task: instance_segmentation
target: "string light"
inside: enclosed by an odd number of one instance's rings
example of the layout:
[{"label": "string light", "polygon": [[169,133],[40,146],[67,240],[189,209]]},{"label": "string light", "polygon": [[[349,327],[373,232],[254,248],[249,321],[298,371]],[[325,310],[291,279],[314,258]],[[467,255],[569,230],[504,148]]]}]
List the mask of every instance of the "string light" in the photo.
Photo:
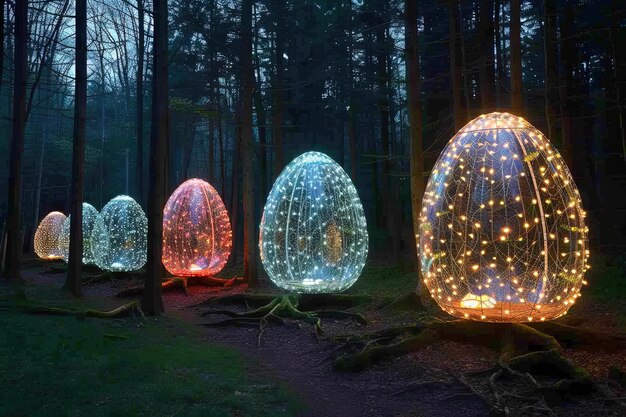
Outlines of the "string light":
[{"label": "string light", "polygon": [[209,276],[218,273],[225,265],[231,252],[232,242],[232,233],[228,214],[223,202],[218,193],[209,183],[199,179],[190,179],[179,186],[169,198],[164,209],[163,228],[163,253],[162,260],[165,267],[172,274],[182,276]]},{"label": "string light", "polygon": [[449,142],[433,168],[424,196],[420,220],[419,250],[424,282],[433,297],[443,310],[456,317],[497,322],[545,321],[562,316],[579,299],[589,256],[585,215],[581,199],[570,173],[561,156],[540,131],[521,118],[507,113],[491,113],[474,119],[459,131]]},{"label": "string light", "polygon": [[342,167],[325,154],[314,152],[306,152],[289,163],[276,180],[267,199],[260,228],[260,249],[262,262],[271,280],[280,288],[299,293],[326,293],[343,291],[351,286],[358,278],[366,260],[368,249],[368,238],[366,220],[361,202],[354,186]]},{"label": "string light", "polygon": [[147,219],[142,209],[136,201],[128,196],[122,195],[114,198],[105,205],[95,221],[92,233],[92,252],[96,265],[102,269],[113,271],[132,271],[140,269],[145,264],[147,255]]},{"label": "string light", "polygon": [[[83,256],[82,260],[83,264],[94,264],[95,262],[92,252],[91,243],[91,237],[96,217],[98,216],[98,211],[91,205],[89,203],[83,202],[82,209],[82,224],[83,246]],[[68,262],[69,254],[70,239],[71,215],[64,220],[58,242],[58,247],[62,257],[65,262]]]},{"label": "string light", "polygon": [[38,226],[34,236],[34,250],[38,257],[50,260],[61,259],[62,255],[58,247],[58,242],[62,227],[66,217],[63,213],[54,210],[44,217]]}]

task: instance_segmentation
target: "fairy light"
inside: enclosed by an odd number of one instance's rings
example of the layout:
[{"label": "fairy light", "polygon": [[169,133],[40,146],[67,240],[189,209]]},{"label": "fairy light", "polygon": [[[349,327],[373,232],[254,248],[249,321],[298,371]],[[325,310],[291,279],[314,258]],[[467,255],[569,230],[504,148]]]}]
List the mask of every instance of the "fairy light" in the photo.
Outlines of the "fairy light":
[{"label": "fairy light", "polygon": [[[98,212],[91,204],[83,202],[82,207],[82,223],[83,255],[82,260],[83,264],[94,264],[95,260],[92,253],[91,242],[91,238],[92,232]],[[58,242],[58,247],[62,257],[65,262],[68,262],[69,256],[71,217],[71,215],[64,220]]]},{"label": "fairy light", "polygon": [[563,316],[580,295],[580,291],[588,265],[588,231],[581,199],[570,173],[560,155],[543,134],[523,119],[507,113],[491,113],[477,118],[466,125],[450,140],[434,167],[426,188],[420,220],[420,257],[425,285],[442,309],[457,317],[496,322],[521,322],[549,320]]},{"label": "fairy light", "polygon": [[128,196],[122,195],[114,198],[104,206],[95,221],[92,233],[92,252],[96,265],[102,269],[113,271],[132,271],[140,269],[145,264],[147,256],[147,219],[142,209],[136,201]]},{"label": "fairy light", "polygon": [[46,215],[42,220],[38,226],[34,236],[34,250],[38,257],[49,260],[61,259],[62,255],[58,247],[58,242],[64,221],[66,220],[66,216],[62,212],[54,211]]},{"label": "fairy light", "polygon": [[368,234],[363,208],[355,187],[342,167],[325,154],[314,152],[308,152],[298,157],[286,166],[272,187],[265,206],[261,223],[259,244],[262,262],[271,280],[280,288],[300,293],[327,293],[343,291],[351,286],[358,278],[366,260],[368,249]]},{"label": "fairy light", "polygon": [[163,225],[163,251],[162,260],[165,267],[170,273],[180,276],[211,276],[219,272],[225,265],[231,252],[232,242],[232,232],[228,214],[223,202],[218,193],[209,183],[200,179],[190,179],[179,186],[169,198],[164,208]]}]

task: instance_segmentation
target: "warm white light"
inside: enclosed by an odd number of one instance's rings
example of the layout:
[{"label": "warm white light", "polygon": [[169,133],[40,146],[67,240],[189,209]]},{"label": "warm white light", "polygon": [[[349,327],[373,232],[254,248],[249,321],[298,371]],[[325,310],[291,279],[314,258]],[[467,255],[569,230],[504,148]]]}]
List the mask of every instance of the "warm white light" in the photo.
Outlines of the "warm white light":
[{"label": "warm white light", "polygon": [[549,320],[563,315],[579,296],[588,258],[587,243],[588,230],[585,225],[581,199],[570,173],[558,152],[540,132],[523,119],[506,113],[492,113],[478,117],[461,129],[450,141],[435,164],[424,195],[420,232],[420,257],[425,283],[433,297],[444,310],[457,317],[498,322],[524,322],[535,320]]},{"label": "warm white light", "polygon": [[[83,246],[83,256],[82,260],[83,264],[94,264],[95,260],[92,253],[91,242],[91,237],[95,221],[98,215],[98,211],[89,203],[83,202],[82,209],[82,224]],[[70,237],[71,215],[66,218],[63,224],[60,236],[59,237],[58,246],[64,261],[67,262],[69,255]]]},{"label": "warm white light", "polygon": [[49,260],[56,259],[61,259],[62,255],[58,247],[58,240],[66,217],[62,212],[54,211],[44,217],[38,226],[34,236],[34,251],[40,258]]},{"label": "warm white light", "polygon": [[96,265],[103,269],[113,271],[132,271],[140,269],[145,264],[147,255],[147,219],[142,209],[136,201],[130,197],[122,195],[114,198],[105,205],[96,219],[92,233],[92,252]]},{"label": "warm white light", "polygon": [[259,244],[262,262],[271,280],[280,287],[289,291],[305,293],[326,293],[343,291],[351,286],[358,278],[366,260],[368,248],[368,238],[366,222],[362,205],[354,185],[342,167],[325,154],[314,152],[309,152],[300,156],[287,165],[275,182],[266,202],[260,229],[260,240]]}]

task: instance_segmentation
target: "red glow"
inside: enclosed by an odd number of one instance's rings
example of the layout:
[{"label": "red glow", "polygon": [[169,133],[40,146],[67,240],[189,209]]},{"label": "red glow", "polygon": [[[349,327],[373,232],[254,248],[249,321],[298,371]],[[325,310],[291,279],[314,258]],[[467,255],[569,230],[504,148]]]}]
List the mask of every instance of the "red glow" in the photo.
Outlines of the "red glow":
[{"label": "red glow", "polygon": [[208,183],[199,179],[190,179],[179,186],[170,197],[164,209],[163,232],[163,264],[170,273],[180,276],[208,276],[215,275],[224,267],[230,254],[232,243],[232,233],[228,214],[222,200],[216,190]]}]

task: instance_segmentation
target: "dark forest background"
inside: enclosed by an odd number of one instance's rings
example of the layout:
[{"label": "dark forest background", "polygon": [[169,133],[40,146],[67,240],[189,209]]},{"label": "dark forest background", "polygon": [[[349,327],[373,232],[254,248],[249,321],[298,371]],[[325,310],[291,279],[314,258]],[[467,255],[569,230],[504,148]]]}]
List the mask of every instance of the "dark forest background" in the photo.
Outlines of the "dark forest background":
[{"label": "dark forest background", "polygon": [[[253,3],[252,27],[254,176],[256,215],[259,219],[270,187],[285,163],[309,149],[326,153],[340,163],[354,180],[367,214],[372,258],[376,252],[392,252],[395,260],[414,255],[409,168],[410,146],[405,60],[405,24],[417,25],[424,180],[446,142],[468,121],[485,112],[500,110],[520,114],[545,133],[568,161],[587,208],[593,250],[623,252],[626,211],[626,153],[624,109],[626,90],[626,6],[619,0],[418,1],[416,21],[405,20],[404,1],[390,0],[283,1],[266,0]],[[167,170],[168,194],[187,178],[200,177],[211,182],[223,197],[238,235],[234,247],[242,251],[241,76],[241,2],[226,0],[170,0],[169,8],[170,133]],[[152,63],[152,3],[144,0],[89,0],[88,5],[88,93],[84,199],[99,209],[117,194],[130,194],[145,207],[147,199]],[[71,181],[74,71],[74,2],[67,0],[38,0],[29,3],[27,122],[22,174],[22,216],[25,250],[32,250],[32,235],[42,217],[51,210],[69,211]],[[3,0],[0,118],[0,195],[7,196],[12,101],[14,2]],[[0,214],[4,218],[7,202],[0,199]]]}]

